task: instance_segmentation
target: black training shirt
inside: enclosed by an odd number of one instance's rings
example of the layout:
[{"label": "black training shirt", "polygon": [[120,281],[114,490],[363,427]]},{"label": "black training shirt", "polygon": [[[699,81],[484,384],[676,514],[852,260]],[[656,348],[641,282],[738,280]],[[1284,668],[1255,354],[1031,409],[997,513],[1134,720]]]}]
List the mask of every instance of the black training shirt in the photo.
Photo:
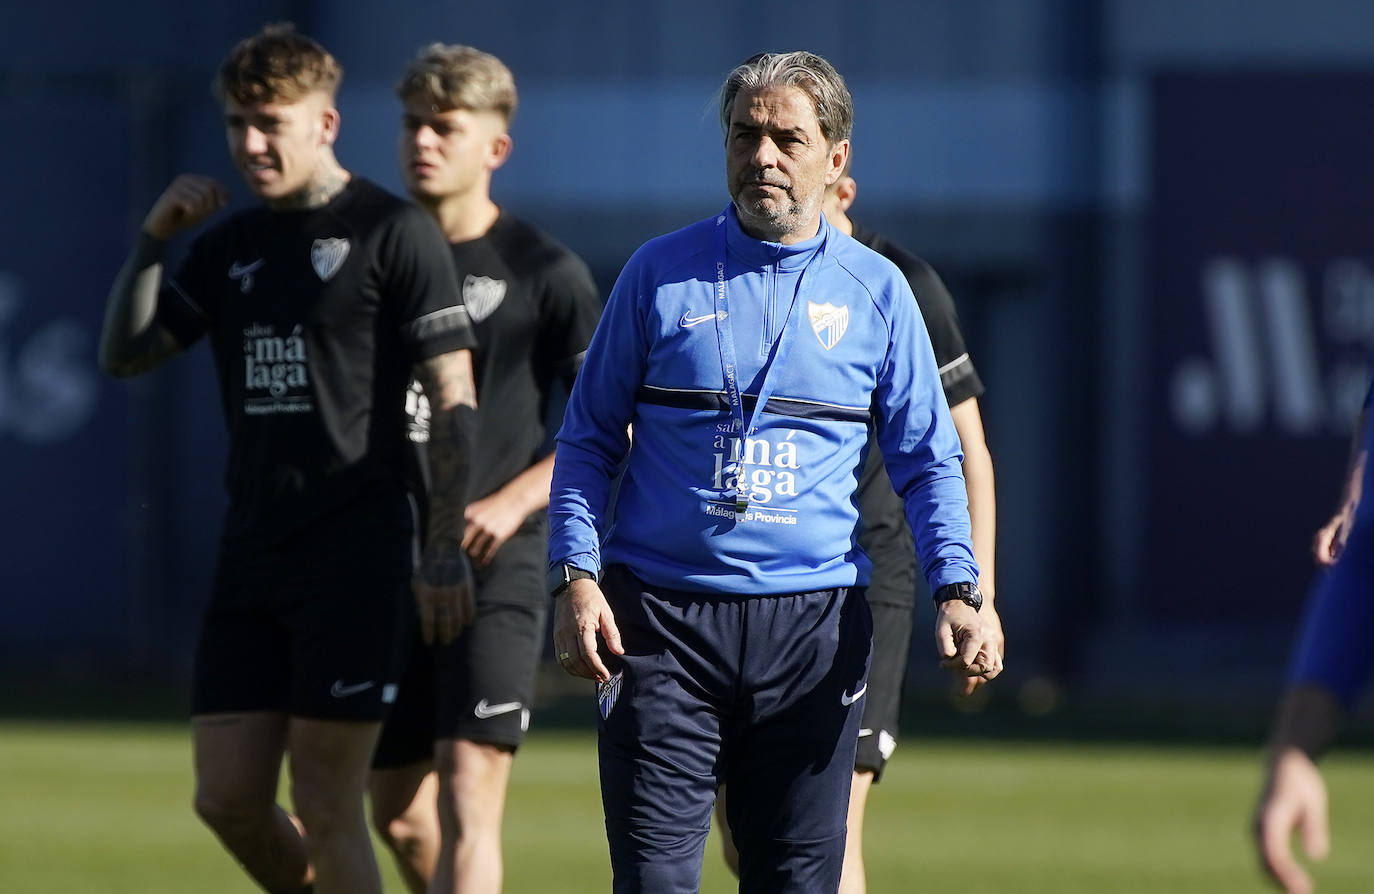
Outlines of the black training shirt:
[{"label": "black training shirt", "polygon": [[225,547],[260,548],[298,543],[301,537],[335,537],[356,543],[372,536],[410,538],[403,469],[407,449],[404,434],[405,393],[415,362],[475,344],[445,242],[435,222],[419,208],[356,176],[338,196],[319,209],[283,212],[260,207],[238,212],[198,237],[176,276],[165,281],[159,300],[159,321],[185,346],[209,332],[229,435],[226,486],[231,499],[224,534]]},{"label": "black training shirt", "polygon": [[937,274],[928,263],[880,234],[855,224],[853,237],[893,262],[907,279],[918,302],[930,339],[948,405],[953,407],[970,398],[980,396],[985,389],[967,351],[954,300]]},{"label": "black training shirt", "polygon": [[[478,398],[478,428],[470,498],[475,499],[490,495],[539,460],[546,441],[544,422],[552,387],[560,378],[569,386],[596,326],[603,303],[589,270],[577,255],[531,226],[503,211],[482,237],[450,245],[463,299],[476,335],[473,359]],[[422,442],[428,437],[422,404],[411,424],[411,438]]]}]

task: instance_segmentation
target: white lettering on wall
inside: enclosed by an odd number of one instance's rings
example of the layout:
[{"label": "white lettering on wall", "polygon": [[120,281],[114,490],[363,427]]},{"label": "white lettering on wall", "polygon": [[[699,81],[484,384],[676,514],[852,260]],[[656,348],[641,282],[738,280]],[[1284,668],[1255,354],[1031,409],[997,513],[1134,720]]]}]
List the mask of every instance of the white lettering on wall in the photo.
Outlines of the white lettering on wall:
[{"label": "white lettering on wall", "polygon": [[92,338],[87,329],[74,319],[60,318],[47,320],[25,337],[14,334],[8,327],[23,303],[21,283],[16,275],[0,270],[0,436],[11,435],[23,442],[38,445],[54,443],[70,438],[83,428],[93,416],[98,387],[94,366]]}]

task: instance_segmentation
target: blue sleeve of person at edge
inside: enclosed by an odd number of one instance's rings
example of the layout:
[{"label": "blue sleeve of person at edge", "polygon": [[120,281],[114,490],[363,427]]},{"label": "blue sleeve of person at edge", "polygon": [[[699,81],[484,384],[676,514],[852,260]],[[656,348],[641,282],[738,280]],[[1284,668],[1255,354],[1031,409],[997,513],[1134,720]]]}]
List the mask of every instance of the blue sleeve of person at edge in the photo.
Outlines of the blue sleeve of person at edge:
[{"label": "blue sleeve of person at edge", "polygon": [[[1288,679],[1289,686],[1314,685],[1327,690],[1348,710],[1354,705],[1369,678],[1374,660],[1374,557],[1368,547],[1374,545],[1367,533],[1371,526],[1366,520],[1357,526],[1338,563],[1317,581],[1307,604]],[[1354,542],[1358,533],[1362,542]]]},{"label": "blue sleeve of person at edge", "polygon": [[[1306,607],[1289,674],[1288,685],[1316,685],[1331,692],[1347,710],[1353,706],[1374,670],[1374,511],[1356,512],[1348,539],[1336,565],[1316,580]],[[1370,446],[1372,428],[1367,421],[1361,449],[1367,452]],[[1365,499],[1369,499],[1369,470],[1367,462],[1362,490]],[[1365,413],[1369,414],[1373,386],[1365,400]]]}]

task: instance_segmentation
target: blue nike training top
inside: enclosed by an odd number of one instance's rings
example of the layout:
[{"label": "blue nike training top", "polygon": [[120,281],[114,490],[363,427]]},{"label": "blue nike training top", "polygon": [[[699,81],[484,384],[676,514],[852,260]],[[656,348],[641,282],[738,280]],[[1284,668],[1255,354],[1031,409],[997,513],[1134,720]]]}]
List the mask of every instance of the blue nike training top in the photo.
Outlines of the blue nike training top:
[{"label": "blue nike training top", "polygon": [[[947,583],[976,580],[960,445],[950,417],[927,334],[908,284],[893,263],[822,221],[817,237],[794,246],[760,241],[743,232],[731,204],[723,213],[648,242],[629,259],[609,299],[573,388],[558,441],[550,504],[550,559],[599,572],[604,564],[622,563],[650,584],[709,593],[764,595],[866,584],[871,566],[856,544],[858,513],[854,495],[872,421],[895,489],[902,496],[931,591]],[[733,340],[746,426],[766,379],[767,401],[755,429],[743,438],[723,370],[723,327]],[[717,263],[723,260],[728,315],[717,313]],[[737,515],[730,488],[737,486],[748,495],[748,510]]]}]

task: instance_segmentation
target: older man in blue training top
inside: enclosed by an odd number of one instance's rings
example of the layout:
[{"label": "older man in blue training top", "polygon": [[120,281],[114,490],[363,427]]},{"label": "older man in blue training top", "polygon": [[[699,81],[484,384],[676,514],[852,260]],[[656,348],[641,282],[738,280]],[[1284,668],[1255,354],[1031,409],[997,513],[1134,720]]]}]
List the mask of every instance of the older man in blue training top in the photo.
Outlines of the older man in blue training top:
[{"label": "older man in blue training top", "polygon": [[729,783],[728,816],[740,854],[741,891],[834,892],[843,860],[847,803],[870,650],[871,622],[863,592],[871,566],[856,544],[855,492],[872,416],[888,470],[914,530],[921,564],[937,602],[937,647],[947,666],[961,674],[992,677],[1002,669],[999,641],[980,608],[959,448],[926,332],[906,280],[892,263],[827,224],[821,212],[823,190],[841,174],[848,156],[853,106],[843,80],[826,60],[806,52],[758,55],[731,72],[721,94],[730,203],[716,216],[647,243],[625,265],[589,349],[560,433],[551,499],[550,586],[555,596],[555,649],[567,672],[599,681],[601,784],[616,892],[696,892],[715,789]]}]

